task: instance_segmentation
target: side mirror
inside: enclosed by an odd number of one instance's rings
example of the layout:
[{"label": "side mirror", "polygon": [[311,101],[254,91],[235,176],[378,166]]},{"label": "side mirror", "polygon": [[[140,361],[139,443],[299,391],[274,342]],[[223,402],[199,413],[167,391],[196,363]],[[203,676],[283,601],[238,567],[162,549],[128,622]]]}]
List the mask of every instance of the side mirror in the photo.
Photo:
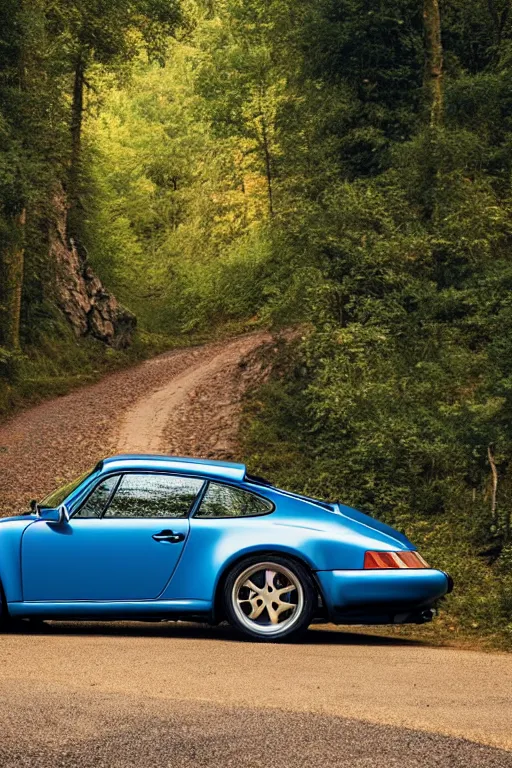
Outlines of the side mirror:
[{"label": "side mirror", "polygon": [[62,504],[58,509],[59,515],[59,524],[68,523],[70,518],[69,511],[66,505]]},{"label": "side mirror", "polygon": [[70,518],[68,508],[63,503],[58,509],[51,508],[53,509],[40,508],[39,515],[40,520],[50,525],[60,525],[68,522]]}]

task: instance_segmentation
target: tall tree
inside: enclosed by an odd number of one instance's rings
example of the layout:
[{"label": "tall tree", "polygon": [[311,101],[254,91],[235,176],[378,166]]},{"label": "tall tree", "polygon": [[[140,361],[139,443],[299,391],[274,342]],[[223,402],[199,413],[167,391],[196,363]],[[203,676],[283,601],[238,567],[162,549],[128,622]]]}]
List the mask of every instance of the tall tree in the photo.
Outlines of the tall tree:
[{"label": "tall tree", "polygon": [[512,11],[510,0],[487,0],[487,7],[492,20],[494,35],[495,50],[494,55],[495,60],[499,59],[503,37]]},{"label": "tall tree", "polygon": [[276,210],[276,194],[278,170],[277,158],[280,153],[278,119],[286,99],[286,82],[278,55],[278,40],[289,23],[289,3],[276,0],[265,5],[256,0],[229,0],[224,4],[219,4],[216,17],[205,25],[199,41],[204,50],[203,61],[199,71],[198,86],[214,129],[219,137],[230,137],[237,142],[243,154],[247,174],[260,174],[264,183],[267,213],[271,218]]},{"label": "tall tree", "polygon": [[89,87],[88,74],[94,64],[115,68],[134,59],[144,47],[154,56],[163,60],[169,34],[174,31],[182,18],[179,0],[109,0],[108,4],[101,0],[73,0],[73,3],[62,3],[55,14],[55,22],[62,38],[66,39],[73,78],[71,112],[71,154],[67,192],[69,209],[68,238],[78,239],[80,234],[80,181],[82,169],[82,136],[85,101],[84,90]]},{"label": "tall tree", "polygon": [[24,202],[20,202],[17,206],[18,210],[11,211],[7,222],[9,231],[8,240],[3,244],[2,253],[2,280],[3,284],[2,299],[3,320],[0,324],[2,331],[2,342],[7,349],[17,352],[20,348],[20,334],[21,304],[23,285],[25,241],[26,209],[21,207]]},{"label": "tall tree", "polygon": [[20,2],[14,7],[5,6],[0,17],[0,25],[3,31],[2,50],[0,66],[3,76],[0,82],[2,109],[0,116],[0,150],[3,156],[0,178],[0,231],[1,235],[0,256],[1,287],[0,294],[0,340],[6,348],[17,351],[20,347],[20,323],[24,265],[26,210],[30,184],[28,163],[29,125],[31,113],[31,92],[34,67],[31,59],[36,41],[32,32],[38,28],[37,17],[41,10],[41,2],[35,2],[29,18],[26,2]]},{"label": "tall tree", "polygon": [[443,89],[443,52],[441,34],[441,22],[439,6],[439,0],[424,0],[424,12],[423,10],[425,33],[425,86],[427,94],[429,113],[430,126],[434,128],[442,125],[444,108]]}]

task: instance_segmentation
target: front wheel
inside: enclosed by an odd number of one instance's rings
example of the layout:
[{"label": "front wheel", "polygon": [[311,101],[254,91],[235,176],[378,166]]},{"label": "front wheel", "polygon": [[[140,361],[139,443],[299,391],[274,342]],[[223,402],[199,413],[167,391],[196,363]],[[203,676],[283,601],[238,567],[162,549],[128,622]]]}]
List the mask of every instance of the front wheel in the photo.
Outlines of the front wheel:
[{"label": "front wheel", "polygon": [[236,629],[251,639],[266,641],[279,641],[296,637],[307,629],[314,615],[317,603],[317,595],[310,576],[305,567],[284,557],[273,556],[268,558],[256,557],[247,559],[235,566],[226,579],[224,590],[224,600],[227,619]]}]

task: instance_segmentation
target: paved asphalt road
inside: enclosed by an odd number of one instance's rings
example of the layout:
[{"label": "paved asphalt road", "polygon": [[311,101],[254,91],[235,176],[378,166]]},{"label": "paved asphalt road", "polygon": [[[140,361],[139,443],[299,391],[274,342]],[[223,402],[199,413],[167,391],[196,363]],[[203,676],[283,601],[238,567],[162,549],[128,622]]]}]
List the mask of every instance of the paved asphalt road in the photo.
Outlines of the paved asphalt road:
[{"label": "paved asphalt road", "polygon": [[341,632],[330,627],[310,630],[303,642],[287,646],[241,642],[226,627],[210,628],[183,624],[77,624],[51,623],[41,630],[0,636],[0,767],[5,768],[109,767],[174,766],[256,767],[335,766],[351,768],[414,767],[473,768],[512,768],[512,665],[510,656],[425,647],[408,641]]}]

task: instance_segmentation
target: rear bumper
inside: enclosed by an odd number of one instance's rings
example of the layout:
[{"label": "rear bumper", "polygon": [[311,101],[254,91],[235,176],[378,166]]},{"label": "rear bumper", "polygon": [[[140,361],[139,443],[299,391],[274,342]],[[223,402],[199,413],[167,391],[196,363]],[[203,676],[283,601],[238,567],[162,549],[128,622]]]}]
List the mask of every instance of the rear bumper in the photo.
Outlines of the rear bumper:
[{"label": "rear bumper", "polygon": [[336,623],[400,623],[429,621],[433,615],[430,609],[438,600],[453,589],[453,580],[444,572],[432,569],[390,569],[388,570],[352,570],[318,571],[316,574],[330,619]]}]

